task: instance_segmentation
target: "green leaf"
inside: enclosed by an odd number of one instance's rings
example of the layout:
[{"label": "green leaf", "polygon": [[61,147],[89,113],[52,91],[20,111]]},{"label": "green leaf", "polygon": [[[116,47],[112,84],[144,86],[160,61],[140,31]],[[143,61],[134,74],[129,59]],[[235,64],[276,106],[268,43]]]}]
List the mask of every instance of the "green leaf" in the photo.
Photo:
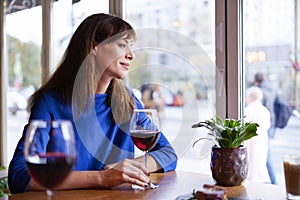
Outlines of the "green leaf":
[{"label": "green leaf", "polygon": [[[8,185],[8,178],[6,177],[1,179],[0,180],[0,197],[7,196],[11,195]],[[3,166],[0,166],[0,170],[2,170],[7,169]]]},{"label": "green leaf", "polygon": [[219,146],[222,148],[231,148],[231,143],[229,139],[227,138],[222,138],[218,140]]},{"label": "green leaf", "polygon": [[223,124],[223,121],[220,116],[216,115],[216,123],[221,124]]}]

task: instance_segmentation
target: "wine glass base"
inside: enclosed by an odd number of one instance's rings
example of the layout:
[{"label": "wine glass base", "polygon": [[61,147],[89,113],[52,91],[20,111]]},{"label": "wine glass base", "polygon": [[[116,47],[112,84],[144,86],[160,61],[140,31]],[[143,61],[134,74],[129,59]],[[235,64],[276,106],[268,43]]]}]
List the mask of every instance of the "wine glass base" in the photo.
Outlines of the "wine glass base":
[{"label": "wine glass base", "polygon": [[48,189],[46,191],[47,196],[47,200],[53,200],[53,191]]}]

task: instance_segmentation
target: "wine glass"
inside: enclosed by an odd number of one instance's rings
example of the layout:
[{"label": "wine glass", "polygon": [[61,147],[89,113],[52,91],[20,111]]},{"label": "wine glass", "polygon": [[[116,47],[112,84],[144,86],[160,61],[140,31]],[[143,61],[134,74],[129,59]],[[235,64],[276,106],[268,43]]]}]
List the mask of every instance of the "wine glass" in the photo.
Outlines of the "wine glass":
[{"label": "wine glass", "polygon": [[38,183],[46,188],[47,198],[49,200],[53,200],[53,194],[52,189],[61,183],[68,175],[76,161],[77,154],[74,133],[72,123],[67,120],[31,120],[26,131],[24,154],[25,161],[31,177]]},{"label": "wine glass", "polygon": [[[137,148],[144,152],[144,162],[146,169],[147,167],[147,155],[150,150],[155,146],[160,137],[161,130],[160,126],[160,122],[157,110],[153,109],[135,109],[134,108],[132,117],[130,123],[130,135],[132,139],[133,142]],[[152,183],[151,182],[150,187],[151,188],[155,188],[159,186]],[[135,189],[145,189],[135,185],[131,186]]]}]

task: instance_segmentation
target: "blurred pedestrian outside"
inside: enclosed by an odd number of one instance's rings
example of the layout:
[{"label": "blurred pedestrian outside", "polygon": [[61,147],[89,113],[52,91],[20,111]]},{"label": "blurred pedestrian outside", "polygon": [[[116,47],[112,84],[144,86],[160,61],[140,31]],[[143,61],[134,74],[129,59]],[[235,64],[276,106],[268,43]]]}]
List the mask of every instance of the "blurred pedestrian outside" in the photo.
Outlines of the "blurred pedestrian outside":
[{"label": "blurred pedestrian outside", "polygon": [[156,109],[159,113],[162,112],[165,105],[165,102],[163,94],[160,89],[160,85],[156,83],[146,83],[148,84],[144,84],[141,89],[142,97],[142,101],[146,109]]},{"label": "blurred pedestrian outside", "polygon": [[256,87],[251,87],[246,90],[246,100],[245,117],[245,121],[259,124],[257,131],[257,136],[250,140],[245,141],[245,146],[247,147],[249,168],[248,173],[247,180],[252,181],[256,181],[266,183],[270,183],[270,178],[268,172],[267,165],[267,160],[269,144],[268,140],[268,132],[271,123],[269,110],[262,104],[263,94],[260,88]]},{"label": "blurred pedestrian outside", "polygon": [[274,106],[275,100],[277,96],[277,93],[273,87],[271,86],[265,81],[264,74],[260,72],[259,72],[255,74],[254,81],[254,86],[256,86],[260,88],[263,94],[263,98],[262,102],[265,107],[269,110],[271,118],[270,119],[271,124],[269,130],[268,129],[269,143],[268,154],[267,161],[267,165],[268,171],[271,181],[272,184],[277,184],[277,182],[274,169],[272,160],[271,155],[271,151],[270,140],[274,138],[276,127],[275,122],[276,118],[275,117]]}]

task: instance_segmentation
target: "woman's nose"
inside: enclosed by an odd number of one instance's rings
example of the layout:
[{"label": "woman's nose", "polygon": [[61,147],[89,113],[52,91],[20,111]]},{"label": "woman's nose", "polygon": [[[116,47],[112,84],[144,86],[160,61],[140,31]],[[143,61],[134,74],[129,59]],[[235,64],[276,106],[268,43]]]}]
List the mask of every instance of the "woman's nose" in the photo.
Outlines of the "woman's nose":
[{"label": "woman's nose", "polygon": [[127,52],[125,56],[126,59],[133,60],[135,57],[135,55],[132,50],[131,50]]}]

